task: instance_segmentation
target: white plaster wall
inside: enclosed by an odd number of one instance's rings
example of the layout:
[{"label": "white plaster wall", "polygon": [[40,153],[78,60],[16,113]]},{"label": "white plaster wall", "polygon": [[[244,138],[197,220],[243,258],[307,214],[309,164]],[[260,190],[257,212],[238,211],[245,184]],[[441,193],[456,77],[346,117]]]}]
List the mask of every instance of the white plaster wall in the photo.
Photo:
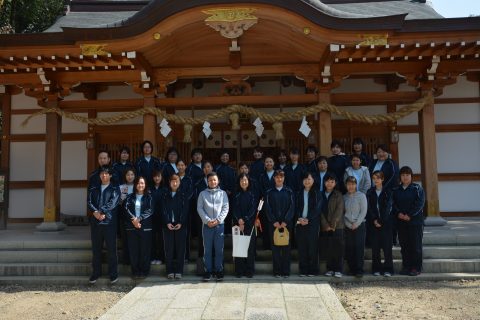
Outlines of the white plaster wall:
[{"label": "white plaster wall", "polygon": [[281,90],[282,94],[288,95],[299,94],[304,94],[305,92],[305,88],[304,86],[300,87],[292,85],[288,87],[284,87],[282,86],[280,90]]},{"label": "white plaster wall", "polygon": [[[62,132],[65,133],[87,133],[88,131],[88,125],[82,122],[73,120],[63,117],[62,120]],[[88,114],[86,113],[80,113],[76,115],[78,115],[83,117],[88,118]]]},{"label": "white plaster wall", "polygon": [[102,92],[97,93],[97,98],[98,100],[107,99],[132,99],[143,98],[143,96],[138,94],[134,92],[132,86],[127,85],[123,86],[109,86],[107,90]]},{"label": "white plaster wall", "polygon": [[83,180],[88,178],[87,171],[87,157],[86,141],[63,141],[61,148],[61,180]]},{"label": "white plaster wall", "polygon": [[352,92],[386,92],[386,86],[381,84],[376,83],[371,79],[344,79],[341,83],[340,87],[336,88],[332,91],[333,93]]},{"label": "white plaster wall", "polygon": [[400,134],[398,146],[399,150],[399,166],[401,167],[407,165],[411,167],[414,173],[421,173],[420,153],[419,142],[419,135],[415,133],[410,133],[406,134]]},{"label": "white plaster wall", "polygon": [[438,98],[452,98],[473,97],[479,97],[480,93],[480,90],[478,82],[471,82],[467,80],[465,76],[460,76],[462,77],[458,77],[457,82],[452,85],[444,87],[443,94]]},{"label": "white plaster wall", "polygon": [[480,191],[480,181],[445,182],[439,182],[439,193],[440,211],[445,212],[455,212],[476,211],[480,211],[480,203],[478,198]]},{"label": "white plaster wall", "polygon": [[40,109],[40,107],[39,107],[36,99],[25,95],[22,92],[21,94],[13,95],[11,98],[11,103],[12,107],[10,107],[14,110],[25,109]]},{"label": "white plaster wall", "polygon": [[474,103],[472,104],[439,104],[435,105],[435,124],[480,124],[480,103]]},{"label": "white plaster wall", "polygon": [[438,172],[441,173],[446,173],[479,172],[480,158],[480,132],[463,132],[459,133],[436,133],[437,154]]},{"label": "white plaster wall", "polygon": [[[115,123],[120,125],[120,124],[124,125],[129,124],[142,124],[143,126],[143,118],[142,116],[138,116],[138,117],[131,119],[127,119],[123,121],[122,121]],[[121,114],[123,113],[121,112],[103,112],[97,114],[97,118],[107,118]]]},{"label": "white plaster wall", "polygon": [[398,90],[396,91],[405,92],[415,92],[416,90],[415,88],[411,86],[406,83],[402,83],[401,85],[400,83]]},{"label": "white plaster wall", "polygon": [[197,92],[196,93],[196,95],[200,96],[203,90],[203,88],[200,90],[193,90],[192,86],[189,82],[189,84],[186,84],[184,88],[175,90],[175,97],[181,98],[186,97],[192,97],[193,91]]},{"label": "white plaster wall", "polygon": [[23,127],[21,124],[29,115],[11,115],[11,127],[10,134],[45,134],[46,130],[46,115],[41,115],[31,118],[26,126]]},{"label": "white plaster wall", "polygon": [[[219,95],[221,90],[222,84],[220,83],[204,83],[204,85],[201,89],[197,90],[193,90],[193,96],[198,97],[202,97],[215,96]],[[192,97],[192,89],[191,84],[188,84],[181,92],[181,97]],[[178,92],[179,91],[175,91],[175,96],[179,98]]]},{"label": "white plaster wall", "polygon": [[87,190],[84,188],[62,188],[61,191],[61,196],[60,211],[65,214],[70,215],[81,215],[81,216],[85,215],[87,208],[86,204],[87,194]]},{"label": "white plaster wall", "polygon": [[10,181],[37,181],[44,180],[45,174],[45,142],[12,142],[10,145]]},{"label": "white plaster wall", "polygon": [[[387,107],[385,106],[341,106],[340,109],[343,110],[351,112],[357,114],[369,115],[386,114],[387,112]],[[344,117],[334,114],[332,114],[332,120],[345,119]]]},{"label": "white plaster wall", "polygon": [[9,218],[43,218],[44,198],[44,189],[22,189],[20,190],[10,190],[9,197]]}]

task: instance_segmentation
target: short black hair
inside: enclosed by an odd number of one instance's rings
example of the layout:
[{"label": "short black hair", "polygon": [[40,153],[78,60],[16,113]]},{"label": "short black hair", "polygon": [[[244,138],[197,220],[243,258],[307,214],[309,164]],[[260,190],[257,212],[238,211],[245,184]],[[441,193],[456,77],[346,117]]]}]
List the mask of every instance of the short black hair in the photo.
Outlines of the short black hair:
[{"label": "short black hair", "polygon": [[111,167],[109,166],[101,166],[99,170],[99,174],[104,173],[102,172],[106,172],[110,175],[114,174],[113,173],[113,171]]},{"label": "short black hair", "polygon": [[329,172],[325,174],[324,179],[323,181],[334,180],[336,182],[337,182],[337,178],[335,174],[331,172]]},{"label": "short black hair", "polygon": [[207,180],[207,182],[209,178],[215,176],[218,178],[219,178],[217,173],[214,171],[213,171],[206,175]]},{"label": "short black hair", "polygon": [[263,153],[263,151],[259,145],[256,145],[253,149],[254,153],[255,151]]},{"label": "short black hair", "polygon": [[348,176],[345,182],[345,184],[352,183],[357,184],[357,179],[353,176]]},{"label": "short black hair", "polygon": [[317,166],[319,162],[324,161],[328,162],[328,158],[325,156],[319,156],[317,159]]},{"label": "short black hair", "polygon": [[192,157],[196,154],[198,153],[203,155],[202,150],[199,148],[196,148],[192,149],[191,153],[191,157]]},{"label": "short black hair", "polygon": [[106,153],[109,158],[110,158],[110,153],[109,151],[105,149],[101,149],[101,151],[100,149],[97,155],[100,155],[102,153]]},{"label": "short black hair", "polygon": [[364,142],[361,138],[357,137],[353,139],[352,142],[352,148],[353,146],[353,145],[358,144],[362,145],[362,147],[365,146]]},{"label": "short black hair", "polygon": [[404,166],[400,169],[399,173],[400,175],[404,174],[408,174],[412,176],[413,176],[413,172],[411,168],[408,166]]},{"label": "short black hair", "polygon": [[131,149],[127,146],[122,146],[119,150],[120,153],[124,152],[124,151],[129,154],[131,153],[130,150]]},{"label": "short black hair", "polygon": [[318,152],[318,151],[317,147],[313,145],[308,145],[310,146],[307,146],[306,150],[307,154],[309,151],[313,151],[316,155]]},{"label": "short black hair", "polygon": [[385,144],[379,144],[378,146],[377,144],[376,150],[375,148],[376,152],[380,149],[388,153],[389,151],[389,149],[387,145]]},{"label": "short black hair", "polygon": [[152,149],[153,152],[153,143],[151,141],[147,140],[146,140],[142,142],[141,146],[142,152],[146,144],[149,144]]},{"label": "short black hair", "polygon": [[332,141],[330,145],[330,148],[333,148],[337,146],[341,148],[339,149],[342,149],[342,146],[340,141],[336,139],[332,140]]},{"label": "short black hair", "polygon": [[290,154],[294,154],[299,155],[300,153],[298,148],[294,147],[290,149]]}]

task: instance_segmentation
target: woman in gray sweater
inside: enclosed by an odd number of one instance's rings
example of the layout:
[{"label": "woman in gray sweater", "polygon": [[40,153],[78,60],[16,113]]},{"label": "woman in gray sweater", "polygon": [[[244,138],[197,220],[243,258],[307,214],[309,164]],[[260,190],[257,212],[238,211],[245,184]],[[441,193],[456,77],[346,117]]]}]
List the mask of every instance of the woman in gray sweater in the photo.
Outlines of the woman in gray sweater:
[{"label": "woman in gray sweater", "polygon": [[357,181],[355,177],[351,176],[346,179],[347,193],[343,196],[345,209],[344,221],[345,225],[345,246],[346,258],[350,272],[357,277],[362,277],[363,275],[365,237],[366,235],[365,220],[367,212],[367,200],[365,194],[357,190]]}]

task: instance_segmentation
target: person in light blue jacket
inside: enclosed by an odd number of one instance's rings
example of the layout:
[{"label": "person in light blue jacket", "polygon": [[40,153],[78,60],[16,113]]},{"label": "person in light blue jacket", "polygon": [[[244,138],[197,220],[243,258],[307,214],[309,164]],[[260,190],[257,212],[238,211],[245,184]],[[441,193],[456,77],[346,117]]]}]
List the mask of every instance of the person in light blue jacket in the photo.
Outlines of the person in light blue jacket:
[{"label": "person in light blue jacket", "polygon": [[[207,175],[208,188],[204,190],[199,194],[197,202],[197,211],[202,221],[203,225],[202,232],[203,236],[204,256],[205,273],[203,277],[204,282],[212,280],[212,276],[215,276],[217,281],[223,280],[223,259],[224,237],[224,222],[229,210],[229,205],[227,193],[219,188],[219,178],[216,172],[212,172]],[[213,249],[215,252],[215,260],[212,264],[213,254]]]}]

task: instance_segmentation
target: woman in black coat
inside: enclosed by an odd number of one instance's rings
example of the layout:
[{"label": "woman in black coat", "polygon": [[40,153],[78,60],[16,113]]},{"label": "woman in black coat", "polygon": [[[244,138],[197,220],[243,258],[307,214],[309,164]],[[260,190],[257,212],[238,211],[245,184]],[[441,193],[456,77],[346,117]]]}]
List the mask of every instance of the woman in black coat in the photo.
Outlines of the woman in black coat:
[{"label": "woman in black coat", "polygon": [[297,193],[296,200],[296,228],[295,232],[299,257],[299,273],[301,277],[318,275],[319,271],[319,264],[318,247],[320,223],[320,217],[322,206],[322,195],[320,191],[313,187],[314,183],[314,178],[311,172],[306,172],[303,177],[303,184],[304,188]]},{"label": "woman in black coat", "polygon": [[126,217],[125,221],[128,240],[128,245],[131,265],[132,277],[137,278],[144,278],[148,276],[150,269],[150,260],[152,240],[152,231],[153,219],[152,215],[154,210],[152,196],[147,190],[147,182],[144,177],[140,176],[135,179],[135,190],[132,194],[128,195],[124,203]]},{"label": "woman in black coat", "polygon": [[187,198],[180,188],[181,180],[177,174],[171,174],[169,181],[169,189],[164,193],[162,211],[163,230],[166,261],[166,271],[168,279],[182,279],[184,265],[186,244],[188,211]]},{"label": "woman in black coat", "polygon": [[[372,251],[372,272],[374,276],[379,276],[383,273],[384,277],[389,277],[393,274],[392,239],[392,227],[394,219],[392,215],[392,195],[391,190],[383,188],[384,174],[380,171],[375,171],[372,175],[372,179],[374,186],[368,190],[367,195],[368,208],[367,215],[367,223],[371,226],[369,227]],[[382,267],[380,251],[383,250],[384,258],[384,263]]]},{"label": "woman in black coat", "polygon": [[244,235],[251,235],[251,238],[247,258],[243,258],[235,257],[235,271],[237,278],[244,276],[248,278],[252,278],[254,273],[254,267],[256,243],[256,236],[255,231],[253,231],[258,203],[258,200],[253,192],[249,176],[243,173],[238,176],[238,190],[234,196],[233,207],[233,215],[235,224],[239,226]]}]

